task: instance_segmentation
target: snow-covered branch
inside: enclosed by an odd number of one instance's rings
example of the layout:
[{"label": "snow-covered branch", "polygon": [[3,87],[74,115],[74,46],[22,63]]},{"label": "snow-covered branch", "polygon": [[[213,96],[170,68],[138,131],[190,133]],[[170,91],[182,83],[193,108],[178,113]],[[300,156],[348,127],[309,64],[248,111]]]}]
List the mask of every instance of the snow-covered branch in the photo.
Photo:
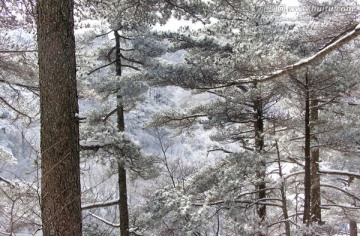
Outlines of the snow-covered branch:
[{"label": "snow-covered branch", "polygon": [[100,141],[86,141],[82,140],[81,142],[80,140],[80,146],[81,150],[91,150],[96,151],[102,148],[103,148],[111,146],[111,144],[102,142]]},{"label": "snow-covered branch", "polygon": [[1,50],[0,53],[36,53],[39,51],[35,49],[33,50]]},{"label": "snow-covered branch", "polygon": [[98,202],[87,204],[82,205],[81,209],[83,210],[87,210],[95,208],[105,207],[117,205],[119,203],[119,199],[117,199],[113,200],[104,202]]},{"label": "snow-covered branch", "polygon": [[7,179],[2,177],[1,175],[0,177],[0,181],[4,182],[10,186],[11,188],[15,188],[15,184],[11,181]]},{"label": "snow-covered branch", "polygon": [[323,174],[340,175],[352,177],[360,179],[360,174],[357,173],[344,171],[332,170],[322,169],[324,170],[319,170],[319,173],[322,174]]},{"label": "snow-covered branch", "polygon": [[333,207],[337,207],[345,209],[355,210],[359,210],[360,208],[360,207],[352,206],[348,206],[336,204],[325,204],[320,206],[323,208]]},{"label": "snow-covered branch", "polygon": [[[280,77],[296,71],[312,64],[316,62],[338,48],[354,39],[360,35],[360,24],[358,24],[353,30],[349,32],[347,30],[341,33],[335,38],[339,38],[315,54],[309,57],[303,59],[293,64],[287,66],[280,70],[273,71],[269,74],[262,76],[254,76],[243,79],[238,80],[215,87],[211,88],[220,88],[232,86],[241,84],[252,83],[257,83],[270,81]],[[210,88],[203,88],[206,89],[212,89]]]},{"label": "snow-covered branch", "polygon": [[89,211],[89,215],[90,215],[106,224],[113,227],[119,228],[120,226],[120,224],[115,224],[109,221],[108,221],[105,219],[90,212]]}]

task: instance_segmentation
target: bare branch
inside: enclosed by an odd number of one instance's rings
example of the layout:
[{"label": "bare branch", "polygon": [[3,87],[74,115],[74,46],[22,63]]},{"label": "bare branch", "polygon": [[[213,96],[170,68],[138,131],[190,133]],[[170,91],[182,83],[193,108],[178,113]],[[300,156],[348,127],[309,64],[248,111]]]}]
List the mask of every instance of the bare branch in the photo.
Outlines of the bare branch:
[{"label": "bare branch", "polygon": [[102,37],[114,32],[115,31],[119,30],[123,27],[121,25],[120,27],[114,30],[109,31],[105,33],[98,35],[95,36],[95,38]]},{"label": "bare branch", "polygon": [[131,68],[138,71],[141,71],[141,69],[134,66],[128,65],[124,65],[124,64],[120,66],[125,67]]},{"label": "bare branch", "polygon": [[118,108],[116,108],[113,110],[104,117],[104,121],[107,121],[109,118],[111,116],[117,112]]},{"label": "bare branch", "polygon": [[144,63],[140,61],[137,61],[137,60],[125,57],[123,54],[120,54],[120,57],[130,62],[136,63],[142,65],[144,65]]},{"label": "bare branch", "polygon": [[101,69],[111,65],[115,63],[117,61],[115,60],[105,65],[99,67],[89,72],[87,75],[89,75]]},{"label": "bare branch", "polygon": [[226,150],[223,148],[214,148],[216,149],[211,149],[207,151],[208,155],[210,152],[214,152],[221,151],[228,154],[234,153],[233,152]]},{"label": "bare branch", "polygon": [[319,186],[323,187],[332,188],[342,192],[351,197],[359,201],[360,201],[360,198],[351,193],[350,193],[347,191],[338,187],[333,185],[322,184]]},{"label": "bare branch", "polygon": [[13,110],[17,113],[28,118],[30,121],[31,123],[32,119],[29,115],[28,115],[22,112],[13,106],[4,99],[5,98],[0,97],[0,101],[1,101],[7,106]]},{"label": "bare branch", "polygon": [[19,83],[12,83],[3,79],[0,79],[0,83],[5,83],[9,85],[13,85],[27,89],[31,91],[39,91],[39,87],[35,86],[32,86]]}]

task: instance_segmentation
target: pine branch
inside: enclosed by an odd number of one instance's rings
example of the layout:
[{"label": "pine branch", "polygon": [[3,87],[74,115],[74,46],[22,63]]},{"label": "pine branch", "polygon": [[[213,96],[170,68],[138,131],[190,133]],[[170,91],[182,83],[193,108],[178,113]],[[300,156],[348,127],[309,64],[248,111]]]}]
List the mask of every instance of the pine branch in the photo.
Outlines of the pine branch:
[{"label": "pine branch", "polygon": [[189,10],[182,6],[178,5],[170,0],[166,0],[164,1],[175,8],[177,8],[183,11],[193,17],[197,20],[201,22],[205,25],[207,23],[205,22],[200,18],[194,14],[195,13],[189,11]]},{"label": "pine branch", "polygon": [[280,70],[274,71],[264,76],[253,76],[243,79],[237,80],[232,82],[217,86],[211,87],[202,87],[197,89],[215,89],[228,87],[237,85],[242,84],[255,83],[259,83],[268,82],[278,78],[294,72],[298,70],[306,67],[313,64],[340,47],[347,43],[351,41],[360,35],[360,24],[358,24],[353,30],[349,32],[346,30],[337,36],[338,39],[321,50],[315,54],[309,57],[303,59],[293,64],[287,66]]}]

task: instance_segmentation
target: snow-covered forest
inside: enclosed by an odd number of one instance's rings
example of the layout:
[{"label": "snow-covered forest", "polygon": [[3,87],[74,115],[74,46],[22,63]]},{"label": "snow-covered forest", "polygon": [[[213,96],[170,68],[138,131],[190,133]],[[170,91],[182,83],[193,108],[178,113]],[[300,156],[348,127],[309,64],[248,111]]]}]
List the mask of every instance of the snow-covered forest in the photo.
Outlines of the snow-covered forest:
[{"label": "snow-covered forest", "polygon": [[262,0],[47,0],[1,0],[0,8],[0,235],[113,236],[227,236],[358,235],[360,219],[360,39],[359,7],[357,0],[304,0],[294,1]]}]

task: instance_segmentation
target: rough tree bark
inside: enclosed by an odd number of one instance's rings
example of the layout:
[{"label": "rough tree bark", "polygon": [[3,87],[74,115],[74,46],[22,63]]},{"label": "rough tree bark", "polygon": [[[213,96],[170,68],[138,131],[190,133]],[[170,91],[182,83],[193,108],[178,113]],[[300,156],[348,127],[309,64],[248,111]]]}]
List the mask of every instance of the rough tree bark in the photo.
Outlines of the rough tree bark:
[{"label": "rough tree bark", "polygon": [[357,230],[357,223],[355,221],[351,220],[349,224],[350,234],[350,236],[356,236],[358,235]]},{"label": "rough tree bark", "polygon": [[60,236],[67,235],[81,235],[82,222],[81,210],[79,152],[79,126],[77,116],[78,110],[76,80],[75,41],[74,37],[73,0],[38,0],[37,5],[37,18],[40,91],[41,121],[41,168],[42,172],[41,183],[41,207],[43,230],[43,236],[56,235]]},{"label": "rough tree bark", "polygon": [[[320,153],[318,147],[311,147],[311,219],[312,223],[322,224],[321,217],[321,207],[320,209],[321,203],[320,180],[319,167]],[[318,104],[318,98],[313,98],[310,103],[311,107],[310,108],[310,119],[311,125],[310,127],[312,132],[311,136],[311,140],[316,144],[317,138],[314,133],[314,129],[317,124],[318,120],[319,113]],[[313,97],[315,96],[310,96]]]},{"label": "rough tree bark", "polygon": [[310,100],[309,83],[309,79],[307,74],[306,72],[305,79],[305,125],[304,130],[305,128],[305,144],[304,148],[305,160],[305,165],[304,188],[304,206],[303,223],[308,227],[311,223],[311,135],[310,130],[311,132],[310,123]]},{"label": "rough tree bark", "polygon": [[[263,150],[264,146],[264,139],[263,134],[264,130],[263,111],[263,105],[261,96],[260,95],[253,101],[254,109],[254,120],[255,142],[255,151],[259,154],[261,154]],[[265,199],[266,197],[266,192],[265,173],[266,165],[264,161],[261,161],[261,170],[258,170],[256,174],[259,180],[259,181],[256,186],[257,191],[258,189],[258,194],[257,198],[260,199]],[[264,221],[266,217],[266,205],[260,203],[257,207],[257,213],[261,221]],[[256,84],[254,85],[255,89],[256,89]],[[260,236],[263,233],[259,233]]]},{"label": "rough tree bark", "polygon": [[[129,236],[129,216],[128,212],[127,193],[126,171],[124,161],[119,158],[118,167],[118,174],[119,196],[119,204],[120,226],[120,236]],[[118,128],[119,132],[125,131],[124,111],[123,104],[122,93],[121,95],[121,88],[117,96],[117,110]],[[116,43],[115,49],[116,51],[116,75],[121,77],[121,71],[120,42],[120,35],[116,30],[114,31]]]}]

